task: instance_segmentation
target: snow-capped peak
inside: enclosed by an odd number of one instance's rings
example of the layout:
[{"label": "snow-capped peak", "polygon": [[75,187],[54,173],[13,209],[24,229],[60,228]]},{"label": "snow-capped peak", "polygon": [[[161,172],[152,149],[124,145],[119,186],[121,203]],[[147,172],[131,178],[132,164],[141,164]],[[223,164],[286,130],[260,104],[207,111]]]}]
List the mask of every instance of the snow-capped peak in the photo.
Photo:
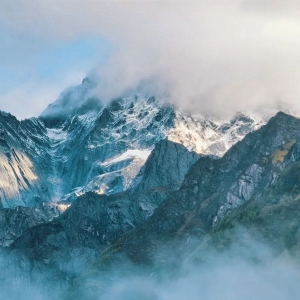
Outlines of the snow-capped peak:
[{"label": "snow-capped peak", "polygon": [[[264,124],[264,120],[240,114],[228,122],[203,116],[193,116],[153,97],[141,94],[116,99],[104,105],[98,99],[94,89],[95,83],[85,79],[81,85],[69,89],[44,111],[39,120],[32,120],[30,124],[32,131],[36,130],[32,139],[28,139],[28,133],[14,138],[19,138],[24,147],[23,158],[26,153],[26,145],[30,145],[34,151],[28,156],[33,167],[38,169],[45,168],[42,175],[37,176],[36,185],[40,182],[39,176],[43,176],[43,186],[50,198],[56,201],[73,190],[77,194],[91,190],[103,192],[110,194],[122,191],[128,188],[140,169],[144,164],[150,152],[159,141],[166,139],[183,145],[191,151],[206,155],[221,156],[235,143],[241,139],[249,132],[258,128]],[[11,118],[12,126],[30,126],[25,121],[20,125],[13,125],[18,120]]]}]

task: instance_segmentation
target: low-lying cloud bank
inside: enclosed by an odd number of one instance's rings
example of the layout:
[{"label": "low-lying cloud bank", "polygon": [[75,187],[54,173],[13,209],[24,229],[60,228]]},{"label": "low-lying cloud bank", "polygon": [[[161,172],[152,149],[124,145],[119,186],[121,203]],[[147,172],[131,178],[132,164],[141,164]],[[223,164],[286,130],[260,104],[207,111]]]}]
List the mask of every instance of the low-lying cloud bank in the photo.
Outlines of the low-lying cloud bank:
[{"label": "low-lying cloud bank", "polygon": [[98,91],[99,98],[106,99],[118,96],[128,89],[134,87],[144,79],[155,78],[159,85],[156,89],[166,92],[172,101],[193,111],[221,114],[231,113],[237,111],[277,105],[278,102],[286,102],[290,108],[300,110],[299,102],[300,92],[300,72],[298,67],[300,60],[300,6],[298,1],[244,0],[232,0],[224,2],[219,0],[177,1],[168,0],[160,1],[108,1],[82,0],[32,1],[20,0],[12,1],[5,0],[0,2],[0,19],[2,23],[16,31],[22,32],[26,31],[52,39],[71,40],[79,36],[90,34],[102,35],[110,42],[114,50],[108,63],[100,66],[94,71],[101,79]]},{"label": "low-lying cloud bank", "polygon": [[[299,282],[300,278],[299,263],[288,255],[277,256],[272,246],[261,242],[256,234],[242,230],[235,232],[233,242],[227,250],[217,251],[213,248],[191,251],[189,244],[194,245],[200,243],[195,240],[183,243],[179,248],[185,248],[187,252],[176,255],[174,249],[164,249],[163,256],[167,257],[168,263],[162,266],[158,258],[154,268],[132,266],[127,262],[125,267],[118,266],[95,277],[86,277],[88,268],[83,278],[79,277],[75,285],[67,287],[64,282],[50,276],[51,268],[48,277],[45,271],[39,275],[39,269],[32,269],[33,273],[29,274],[29,269],[25,271],[26,262],[22,267],[23,271],[11,265],[3,270],[0,281],[1,299],[19,300],[36,299],[42,300],[55,299],[72,299],[73,287],[81,285],[80,291],[75,290],[76,299],[83,299],[89,296],[89,299],[110,300],[177,300],[187,299],[196,300],[202,299],[209,300],[241,300],[254,300],[258,299],[271,300],[293,300],[298,298],[300,291]],[[6,265],[2,255],[1,265]],[[31,282],[30,278],[39,279]],[[159,257],[162,257],[161,251]]]},{"label": "low-lying cloud bank", "polygon": [[[288,255],[278,255],[272,246],[261,241],[258,234],[244,229],[234,230],[232,244],[225,251],[217,251],[213,248],[203,250],[199,249],[190,256],[183,255],[180,268],[178,268],[175,277],[173,272],[156,275],[154,271],[151,275],[147,273],[115,279],[113,283],[103,295],[98,298],[108,300],[131,300],[135,299],[152,300],[180,300],[184,299],[197,300],[201,299],[210,300],[237,300],[241,299],[248,300],[262,299],[267,300],[292,300],[297,298],[300,292],[299,281],[300,277],[299,264]],[[166,256],[174,260],[174,249],[168,251]],[[198,263],[194,263],[197,256]]]},{"label": "low-lying cloud bank", "polygon": [[190,270],[185,276],[177,280],[162,283],[146,278],[135,277],[117,280],[101,299],[112,300],[131,300],[135,299],[144,300],[181,300],[185,299],[196,300],[202,299],[209,300],[238,300],[242,299],[247,300],[254,300],[258,299],[271,300],[292,300],[298,298],[300,290],[299,285],[300,273],[297,267],[290,264],[282,263],[276,263],[265,267],[252,265],[249,262],[237,259],[236,261],[216,259],[218,260],[212,264],[200,269],[195,268]]}]

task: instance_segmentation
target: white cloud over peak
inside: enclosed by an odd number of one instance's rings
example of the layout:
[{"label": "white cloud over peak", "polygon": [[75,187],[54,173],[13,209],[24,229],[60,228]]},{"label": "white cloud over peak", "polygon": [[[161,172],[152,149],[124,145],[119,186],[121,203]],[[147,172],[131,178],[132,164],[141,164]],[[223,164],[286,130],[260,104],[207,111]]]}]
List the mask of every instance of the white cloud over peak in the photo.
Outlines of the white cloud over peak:
[{"label": "white cloud over peak", "polygon": [[300,72],[298,67],[300,60],[300,6],[298,1],[270,1],[234,0],[224,1],[218,0],[178,1],[167,0],[157,1],[143,1],[49,0],[19,0],[11,1],[3,0],[0,4],[0,19],[2,24],[17,32],[25,32],[55,40],[71,40],[77,37],[92,34],[104,37],[112,44],[114,51],[107,63],[101,66],[98,71],[101,77],[100,96],[107,98],[117,96],[127,88],[136,85],[143,79],[153,76],[158,77],[174,102],[193,110],[211,112],[222,114],[264,106],[272,106],[280,101],[287,102],[290,107],[300,110],[298,102],[300,95]]}]

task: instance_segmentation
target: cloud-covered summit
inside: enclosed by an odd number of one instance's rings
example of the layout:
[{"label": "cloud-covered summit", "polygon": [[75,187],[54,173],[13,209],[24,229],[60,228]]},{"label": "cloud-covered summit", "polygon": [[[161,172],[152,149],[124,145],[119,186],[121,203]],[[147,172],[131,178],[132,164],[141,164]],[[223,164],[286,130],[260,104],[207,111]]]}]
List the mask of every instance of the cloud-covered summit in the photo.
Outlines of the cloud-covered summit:
[{"label": "cloud-covered summit", "polygon": [[292,108],[299,109],[298,100],[300,93],[299,81],[300,73],[298,66],[300,59],[300,21],[299,2],[293,1],[285,2],[281,0],[275,1],[266,0],[260,1],[238,0],[222,1],[218,0],[182,1],[109,1],[79,0],[33,1],[17,0],[13,2],[5,0],[0,2],[0,21],[10,30],[46,37],[50,40],[70,40],[89,34],[98,35],[107,39],[112,47],[111,55],[107,62],[95,67],[94,71],[102,76],[98,91],[100,99],[117,97],[129,88],[138,84],[141,80],[154,77],[159,78],[162,88],[166,90],[174,102],[194,111],[222,114],[252,108],[271,106],[279,102],[285,102]]}]

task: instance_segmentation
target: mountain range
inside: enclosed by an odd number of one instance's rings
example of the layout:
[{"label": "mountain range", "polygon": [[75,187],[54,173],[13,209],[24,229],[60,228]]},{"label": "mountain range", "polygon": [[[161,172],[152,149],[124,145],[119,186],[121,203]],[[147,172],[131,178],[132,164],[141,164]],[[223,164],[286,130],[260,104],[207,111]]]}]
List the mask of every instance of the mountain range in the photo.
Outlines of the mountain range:
[{"label": "mountain range", "polygon": [[[38,117],[20,121],[8,113],[0,112],[0,238],[0,244],[5,258],[5,271],[0,278],[4,283],[9,273],[28,282],[36,282],[50,289],[59,287],[60,299],[100,299],[113,280],[112,270],[124,270],[123,278],[133,267],[136,273],[141,266],[150,274],[157,276],[163,271],[175,275],[184,257],[195,263],[201,262],[208,251],[224,251],[235,241],[241,239],[240,232],[258,232],[259,240],[271,245],[277,258],[287,253],[296,259],[299,255],[299,222],[297,216],[299,197],[300,119],[280,111],[269,120],[246,113],[238,113],[229,121],[206,116],[194,116],[158,98],[137,93],[105,103],[98,99],[94,82],[87,78],[81,84],[66,91]],[[243,228],[237,235],[237,228]]]}]

